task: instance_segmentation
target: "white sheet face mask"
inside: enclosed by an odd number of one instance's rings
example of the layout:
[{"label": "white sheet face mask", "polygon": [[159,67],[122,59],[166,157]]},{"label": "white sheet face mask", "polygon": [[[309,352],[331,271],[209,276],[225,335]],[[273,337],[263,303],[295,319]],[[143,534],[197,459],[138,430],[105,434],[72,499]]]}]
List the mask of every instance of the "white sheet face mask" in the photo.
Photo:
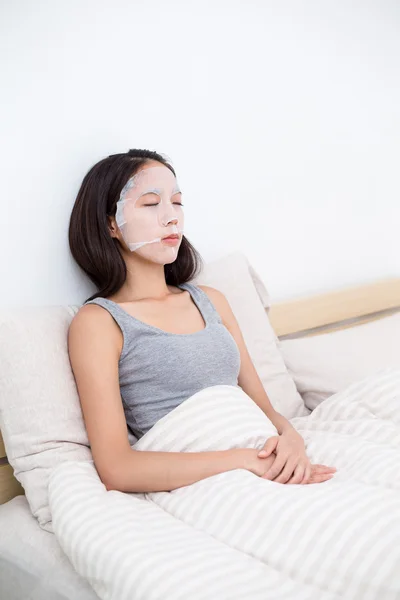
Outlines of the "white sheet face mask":
[{"label": "white sheet face mask", "polygon": [[[174,261],[177,256],[183,233],[184,218],[182,206],[182,195],[175,176],[167,166],[157,166],[139,170],[125,185],[117,202],[116,221],[125,242],[131,251],[160,264],[166,264]],[[178,234],[179,238],[174,246],[162,241],[164,236]]]}]

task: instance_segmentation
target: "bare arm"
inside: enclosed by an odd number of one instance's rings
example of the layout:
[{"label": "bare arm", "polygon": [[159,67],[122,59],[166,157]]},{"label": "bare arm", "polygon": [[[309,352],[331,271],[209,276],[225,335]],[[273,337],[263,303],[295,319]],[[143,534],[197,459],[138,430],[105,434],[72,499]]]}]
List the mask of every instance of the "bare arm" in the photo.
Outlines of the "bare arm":
[{"label": "bare arm", "polygon": [[228,301],[222,292],[212,287],[200,285],[199,287],[207,294],[215,306],[224,324],[231,334],[237,344],[240,354],[240,370],[238,378],[238,384],[255,402],[267,416],[280,434],[286,431],[295,432],[294,428],[286,418],[274,409],[265,390],[249,354],[242,334],[235,316]]},{"label": "bare arm", "polygon": [[118,362],[122,346],[122,335],[118,326],[107,311],[96,305],[85,305],[79,311],[70,325],[68,336],[69,357],[77,386],[86,428],[95,465],[101,479],[107,488],[127,492],[169,491],[195,482],[219,473],[239,468],[246,468],[261,475],[269,468],[269,460],[257,458],[257,449],[235,449],[231,450],[193,453],[137,451],[130,447],[119,385],[118,370]]},{"label": "bare arm", "polygon": [[240,353],[241,363],[238,384],[248,396],[252,398],[270,420],[280,435],[269,439],[260,452],[260,456],[270,455],[270,451],[275,451],[276,459],[271,467],[263,477],[281,483],[315,483],[324,481],[332,477],[335,469],[324,465],[311,465],[306,453],[304,440],[288,420],[274,409],[265,390],[247,349],[240,328],[227,299],[220,291],[209,286],[199,286],[207,293],[220,315],[223,322],[235,340]]}]

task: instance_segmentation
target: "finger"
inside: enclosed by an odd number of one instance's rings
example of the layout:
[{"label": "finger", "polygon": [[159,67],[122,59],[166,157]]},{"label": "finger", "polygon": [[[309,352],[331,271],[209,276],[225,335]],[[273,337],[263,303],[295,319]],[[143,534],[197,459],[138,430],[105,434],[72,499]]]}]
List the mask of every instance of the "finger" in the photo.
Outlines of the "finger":
[{"label": "finger", "polygon": [[308,462],[305,468],[304,476],[302,482],[301,480],[301,484],[307,484],[309,481],[313,471],[312,470],[312,465]]},{"label": "finger", "polygon": [[293,474],[296,467],[296,461],[292,460],[288,460],[281,474],[277,476],[274,480],[275,482],[284,484],[285,483],[290,479]]},{"label": "finger", "polygon": [[287,483],[290,484],[300,484],[302,481],[304,476],[305,470],[305,465],[300,464],[296,466],[294,473],[292,477]]},{"label": "finger", "polygon": [[310,478],[317,477],[328,475],[334,475],[335,472],[331,470],[321,469],[315,469],[314,470],[313,465],[311,465],[312,469]]},{"label": "finger", "polygon": [[317,464],[313,464],[312,467],[314,472],[333,472],[337,470],[336,467],[330,467],[325,465]]},{"label": "finger", "polygon": [[312,484],[313,483],[323,483],[321,482],[327,481],[333,478],[334,476],[334,474],[321,474],[312,475],[308,483]]},{"label": "finger", "polygon": [[280,455],[282,456],[277,456],[269,470],[262,476],[263,478],[273,480],[280,474],[287,461],[287,457]]},{"label": "finger", "polygon": [[315,469],[312,464],[311,469],[311,476],[314,475],[333,475],[336,473],[336,469],[334,469],[322,466]]},{"label": "finger", "polygon": [[265,458],[271,455],[274,450],[275,450],[279,440],[279,436],[274,436],[270,438],[269,438],[265,444],[262,450],[258,453],[258,457],[263,458]]}]

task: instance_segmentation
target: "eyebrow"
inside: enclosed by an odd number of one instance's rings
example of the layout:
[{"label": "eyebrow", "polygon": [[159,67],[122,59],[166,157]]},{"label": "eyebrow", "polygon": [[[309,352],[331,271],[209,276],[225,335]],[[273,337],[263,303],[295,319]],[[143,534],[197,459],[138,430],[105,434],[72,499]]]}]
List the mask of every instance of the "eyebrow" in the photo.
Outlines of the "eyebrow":
[{"label": "eyebrow", "polygon": [[155,193],[159,195],[161,194],[161,189],[157,188],[151,188],[142,193],[142,195],[149,193]]},{"label": "eyebrow", "polygon": [[[161,195],[162,191],[160,188],[151,188],[142,193],[141,195],[144,195],[150,193],[154,193],[160,195]],[[181,193],[179,186],[177,186],[173,189],[172,194],[179,193],[177,192]]]}]

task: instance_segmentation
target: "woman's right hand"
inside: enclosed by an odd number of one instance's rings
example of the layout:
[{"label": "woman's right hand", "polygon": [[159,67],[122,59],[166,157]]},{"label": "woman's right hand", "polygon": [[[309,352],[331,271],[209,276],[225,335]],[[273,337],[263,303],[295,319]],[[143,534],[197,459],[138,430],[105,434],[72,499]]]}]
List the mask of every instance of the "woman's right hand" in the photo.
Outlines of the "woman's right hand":
[{"label": "woman's right hand", "polygon": [[261,477],[270,469],[275,460],[276,456],[274,452],[265,458],[258,457],[259,450],[250,448],[242,448],[239,450],[240,454],[240,459],[242,463],[240,468],[243,468]]},{"label": "woman's right hand", "polygon": [[[274,453],[265,458],[261,458],[258,456],[259,450],[250,448],[240,449],[242,463],[241,467],[261,477],[268,471],[276,458],[276,454]],[[321,483],[332,478],[336,469],[318,464],[312,464],[312,469],[310,477],[306,484]],[[290,485],[290,480],[286,483]]]}]

